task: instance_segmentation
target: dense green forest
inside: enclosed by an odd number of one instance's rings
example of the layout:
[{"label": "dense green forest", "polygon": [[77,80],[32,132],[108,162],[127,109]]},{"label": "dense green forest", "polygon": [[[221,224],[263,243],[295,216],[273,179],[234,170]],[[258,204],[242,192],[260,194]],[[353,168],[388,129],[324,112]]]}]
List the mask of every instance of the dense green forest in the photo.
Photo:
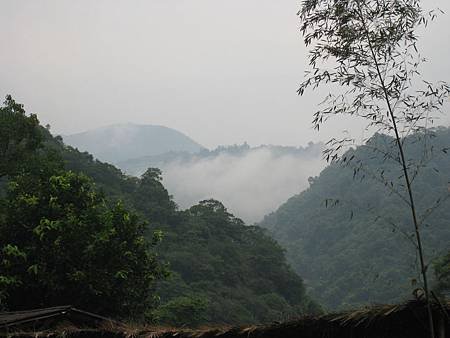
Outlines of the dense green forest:
[{"label": "dense green forest", "polygon": [[[53,137],[48,128],[41,127],[36,115],[25,113],[23,106],[8,97],[0,112],[0,308],[14,310],[71,303],[81,308],[109,316],[176,326],[258,323],[284,319],[300,314],[321,311],[308,294],[330,309],[376,302],[391,303],[409,297],[418,284],[417,258],[411,239],[409,217],[400,197],[404,188],[399,184],[399,168],[387,154],[393,140],[383,135],[375,135],[365,145],[348,151],[344,157],[352,160],[345,165],[335,163],[326,168],[318,177],[310,178],[310,188],[292,198],[262,222],[261,226],[248,226],[229,212],[220,201],[205,200],[186,210],[179,210],[163,185],[161,171],[151,167],[139,178],[126,175],[112,165],[95,160],[92,155],[64,144],[60,136]],[[433,285],[437,293],[444,294],[449,290],[449,188],[450,159],[447,154],[450,141],[450,129],[440,128],[427,135],[412,135],[406,142],[412,170],[418,169],[414,184],[419,212],[427,216],[422,223],[426,253],[436,273]],[[297,273],[289,266],[282,248],[276,240],[286,247],[289,261]],[[309,293],[299,275],[306,279]]]},{"label": "dense green forest", "polygon": [[[364,145],[348,151],[343,157],[346,161],[332,164],[322,171],[318,177],[310,178],[310,187],[305,191],[291,198],[275,212],[267,216],[260,225],[269,229],[271,233],[287,250],[288,259],[296,271],[300,272],[311,289],[313,297],[330,309],[373,303],[391,303],[412,297],[412,291],[419,286],[418,258],[414,245],[414,230],[410,220],[410,212],[402,199],[406,190],[402,184],[401,168],[396,161],[395,145],[390,137],[377,133]],[[448,286],[448,260],[441,258],[449,250],[450,236],[449,220],[450,216],[449,199],[450,157],[447,153],[450,142],[450,129],[440,128],[412,135],[404,140],[410,170],[414,177],[413,184],[425,247],[425,257],[435,265],[439,275],[434,284],[436,288]]]},{"label": "dense green forest", "polygon": [[149,222],[148,229],[150,233],[161,229],[164,238],[156,249],[162,261],[169,263],[170,275],[164,282],[160,283],[157,291],[161,298],[161,305],[155,312],[161,323],[179,325],[195,325],[209,323],[233,324],[262,322],[286,318],[301,313],[319,311],[317,304],[311,301],[306,294],[302,279],[287,265],[283,249],[260,228],[247,226],[239,219],[228,213],[226,209],[220,202],[212,200],[204,201],[185,211],[179,211],[161,182],[161,171],[152,168],[146,171],[140,179],[123,175],[121,171],[110,165],[93,159],[91,155],[79,152],[71,147],[64,146],[62,152],[67,168],[76,172],[82,172],[94,178],[95,182],[110,198],[122,200]]},{"label": "dense green forest", "polygon": [[258,226],[247,226],[239,219],[230,214],[220,202],[213,200],[203,201],[188,210],[179,210],[164,187],[159,169],[150,168],[139,178],[127,176],[112,165],[94,160],[92,155],[65,145],[60,137],[53,137],[47,129],[40,127],[36,115],[26,115],[23,106],[8,97],[0,112],[2,132],[1,145],[0,255],[1,260],[0,287],[0,308],[12,310],[71,303],[84,309],[115,317],[151,321],[164,325],[193,326],[208,324],[232,324],[255,323],[283,319],[303,313],[318,311],[319,307],[306,294],[302,279],[288,267],[282,248]]}]

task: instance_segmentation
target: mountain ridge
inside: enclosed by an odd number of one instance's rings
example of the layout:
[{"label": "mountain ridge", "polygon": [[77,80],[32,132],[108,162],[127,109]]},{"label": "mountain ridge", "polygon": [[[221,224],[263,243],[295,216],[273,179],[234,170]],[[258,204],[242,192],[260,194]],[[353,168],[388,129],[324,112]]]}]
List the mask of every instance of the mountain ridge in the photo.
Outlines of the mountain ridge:
[{"label": "mountain ridge", "polygon": [[204,147],[185,134],[175,129],[160,125],[140,124],[129,123],[127,124],[115,124],[93,129],[78,133],[63,136],[64,142],[82,151],[87,151],[91,153],[100,160],[111,163],[114,163],[127,160],[127,159],[160,154],[170,151],[185,151],[189,153],[201,151]]},{"label": "mountain ridge", "polygon": [[[414,246],[414,231],[409,210],[397,193],[393,193],[377,180],[369,176],[371,172],[378,173],[389,185],[392,181],[401,194],[405,192],[402,183],[401,168],[394,164],[394,160],[383,158],[380,152],[374,152],[374,146],[383,147],[395,145],[390,137],[377,134],[366,144],[350,150],[343,156],[359,158],[364,164],[364,170],[356,170],[350,165],[345,166],[335,163],[328,166],[318,176],[309,178],[310,187],[298,194],[291,197],[274,212],[267,215],[259,225],[269,230],[272,235],[286,250],[289,262],[297,272],[301,271],[305,282],[312,287],[311,295],[329,309],[338,309],[378,303],[391,303],[409,298],[416,282],[420,280]],[[421,227],[425,253],[429,264],[445,253],[450,242],[450,230],[448,226],[450,215],[448,186],[450,167],[450,157],[445,153],[450,143],[450,128],[438,128],[427,142],[433,153],[428,160],[428,165],[421,168],[413,183],[418,215],[427,214],[434,202],[441,203],[440,207],[433,210]],[[417,134],[405,140],[408,163],[419,160],[423,153],[423,142],[417,142],[422,135]],[[431,268],[429,278],[433,276]]]}]

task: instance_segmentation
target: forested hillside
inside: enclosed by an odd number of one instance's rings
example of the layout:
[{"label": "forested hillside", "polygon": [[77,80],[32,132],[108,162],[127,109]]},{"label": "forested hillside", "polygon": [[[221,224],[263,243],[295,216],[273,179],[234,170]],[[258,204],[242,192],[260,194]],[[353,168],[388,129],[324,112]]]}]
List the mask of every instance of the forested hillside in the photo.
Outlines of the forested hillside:
[{"label": "forested hillside", "polygon": [[[348,151],[343,158],[347,159],[346,164],[332,164],[322,171],[318,177],[310,178],[310,187],[305,191],[291,198],[275,212],[267,216],[260,225],[269,229],[272,234],[287,250],[288,259],[296,271],[301,273],[312,290],[312,295],[330,309],[373,303],[391,303],[410,297],[419,277],[417,255],[413,242],[413,226],[410,220],[410,212],[401,197],[405,192],[401,179],[401,169],[395,159],[393,140],[387,136],[376,134],[364,145]],[[450,157],[447,153],[450,142],[450,129],[440,128],[427,135],[415,134],[404,140],[412,174],[417,171],[413,183],[427,260],[433,261],[447,252],[450,243],[449,208]]]},{"label": "forested hillside", "polygon": [[[318,307],[306,294],[302,279],[288,267],[282,248],[260,228],[246,226],[241,220],[230,214],[220,202],[213,200],[204,201],[186,211],[180,211],[163,186],[160,169],[150,168],[139,178],[127,176],[112,165],[100,162],[87,153],[83,153],[63,143],[60,137],[54,138],[47,129],[38,126],[36,116],[27,116],[20,105],[9,98],[0,111],[3,126],[10,131],[2,140],[2,163],[9,163],[0,172],[3,179],[0,209],[0,221],[2,270],[0,274],[0,307],[11,310],[70,303],[108,316],[149,321],[166,325],[193,326],[211,324],[237,324],[273,321],[308,312],[318,311]],[[24,133],[24,125],[28,125],[29,132]]]},{"label": "forested hillside", "polygon": [[306,294],[302,279],[288,267],[282,248],[259,227],[248,227],[239,219],[230,214],[220,202],[213,200],[204,201],[185,211],[179,211],[162,184],[161,173],[158,169],[148,169],[141,179],[123,176],[120,171],[109,165],[92,160],[90,156],[66,147],[63,153],[69,169],[81,172],[95,178],[104,191],[113,198],[122,198],[147,221],[149,234],[161,229],[163,239],[156,249],[162,261],[167,262],[171,274],[168,279],[159,284],[157,292],[161,298],[161,305],[155,312],[161,323],[175,325],[195,325],[216,323],[225,324],[255,323],[282,319],[301,313],[318,311],[318,307]]},{"label": "forested hillside", "polygon": [[[129,175],[139,177],[150,167],[161,168],[165,186],[177,204],[183,209],[189,208],[201,200],[213,198],[222,201],[231,212],[250,224],[261,221],[266,214],[274,210],[289,197],[308,186],[307,178],[319,172],[326,164],[321,155],[323,144],[310,142],[304,147],[265,145],[252,147],[245,143],[241,145],[220,146],[213,150],[193,146],[191,141],[179,135],[172,129],[159,126],[116,125],[63,138],[64,142],[77,147],[83,151],[87,151],[101,160],[105,160]],[[138,153],[142,154],[136,158],[131,158]]]}]

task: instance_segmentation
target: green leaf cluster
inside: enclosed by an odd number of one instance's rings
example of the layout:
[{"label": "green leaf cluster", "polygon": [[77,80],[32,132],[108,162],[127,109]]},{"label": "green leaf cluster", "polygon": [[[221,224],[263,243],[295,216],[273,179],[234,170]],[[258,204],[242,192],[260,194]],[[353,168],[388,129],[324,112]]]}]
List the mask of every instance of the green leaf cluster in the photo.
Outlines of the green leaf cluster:
[{"label": "green leaf cluster", "polygon": [[28,158],[34,154],[41,144],[42,136],[39,126],[39,122],[35,114],[26,115],[23,105],[19,104],[8,95],[4,103],[4,107],[0,107],[0,179],[5,176],[18,172]]}]

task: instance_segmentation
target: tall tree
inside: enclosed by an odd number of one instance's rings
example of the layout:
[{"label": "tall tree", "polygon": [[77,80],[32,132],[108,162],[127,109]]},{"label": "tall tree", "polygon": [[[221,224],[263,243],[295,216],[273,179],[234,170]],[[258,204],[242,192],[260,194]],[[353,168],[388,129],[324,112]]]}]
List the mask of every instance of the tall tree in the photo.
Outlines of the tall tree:
[{"label": "tall tree", "polygon": [[53,305],[71,304],[116,317],[141,316],[153,306],[155,282],[166,274],[151,248],[161,236],[156,236],[152,244],[147,239],[146,226],[137,216],[124,208],[121,203],[108,203],[89,178],[63,169],[64,164],[55,148],[48,144],[52,137],[40,126],[36,114],[27,115],[22,105],[7,96],[4,106],[0,108],[0,177],[8,176],[5,195],[0,200],[0,309],[21,309]]},{"label": "tall tree", "polygon": [[35,114],[26,115],[23,105],[18,103],[8,94],[4,102],[4,106],[0,108],[0,178],[4,176],[15,174],[19,169],[41,144],[42,138],[38,120]]},{"label": "tall tree", "polygon": [[3,309],[15,310],[66,304],[71,304],[92,311],[115,317],[140,319],[153,308],[155,299],[154,289],[156,281],[165,276],[165,269],[151,250],[158,240],[158,235],[151,244],[146,238],[146,225],[134,214],[126,210],[120,202],[110,206],[89,178],[84,175],[58,169],[51,165],[40,165],[38,170],[31,170],[10,178],[6,198],[0,201],[0,304]]},{"label": "tall tree", "polygon": [[[426,142],[428,124],[432,122],[433,115],[444,103],[450,92],[449,86],[444,83],[432,84],[426,81],[422,87],[417,78],[419,66],[423,60],[419,54],[416,45],[417,37],[415,32],[418,26],[424,25],[436,15],[432,12],[429,17],[423,13],[418,0],[305,0],[299,13],[302,23],[301,28],[305,44],[310,47],[309,59],[310,67],[305,80],[301,84],[298,91],[301,96],[307,88],[316,88],[323,84],[330,84],[335,92],[324,99],[324,108],[314,114],[313,123],[317,130],[332,115],[347,115],[366,119],[368,128],[393,134],[395,142],[395,151],[385,152],[385,156],[398,163],[403,181],[398,190],[393,188],[404,200],[411,212],[411,218],[415,236],[415,245],[419,254],[423,287],[428,305],[430,336],[434,338],[434,329],[431,309],[429,303],[429,294],[427,272],[427,263],[423,254],[419,217],[416,211],[412,184],[414,179],[413,166],[406,156],[402,137],[413,131],[418,132],[422,131]],[[332,139],[325,153],[327,160],[346,162],[357,159],[340,157],[341,151],[353,139]],[[357,170],[361,169],[361,163],[357,163]],[[384,181],[383,172],[379,178]]]},{"label": "tall tree", "polygon": [[175,213],[177,206],[168,193],[162,182],[162,173],[160,169],[156,168],[148,168],[141,178],[136,181],[136,185],[133,196],[133,204],[152,224],[161,223],[167,223]]}]

